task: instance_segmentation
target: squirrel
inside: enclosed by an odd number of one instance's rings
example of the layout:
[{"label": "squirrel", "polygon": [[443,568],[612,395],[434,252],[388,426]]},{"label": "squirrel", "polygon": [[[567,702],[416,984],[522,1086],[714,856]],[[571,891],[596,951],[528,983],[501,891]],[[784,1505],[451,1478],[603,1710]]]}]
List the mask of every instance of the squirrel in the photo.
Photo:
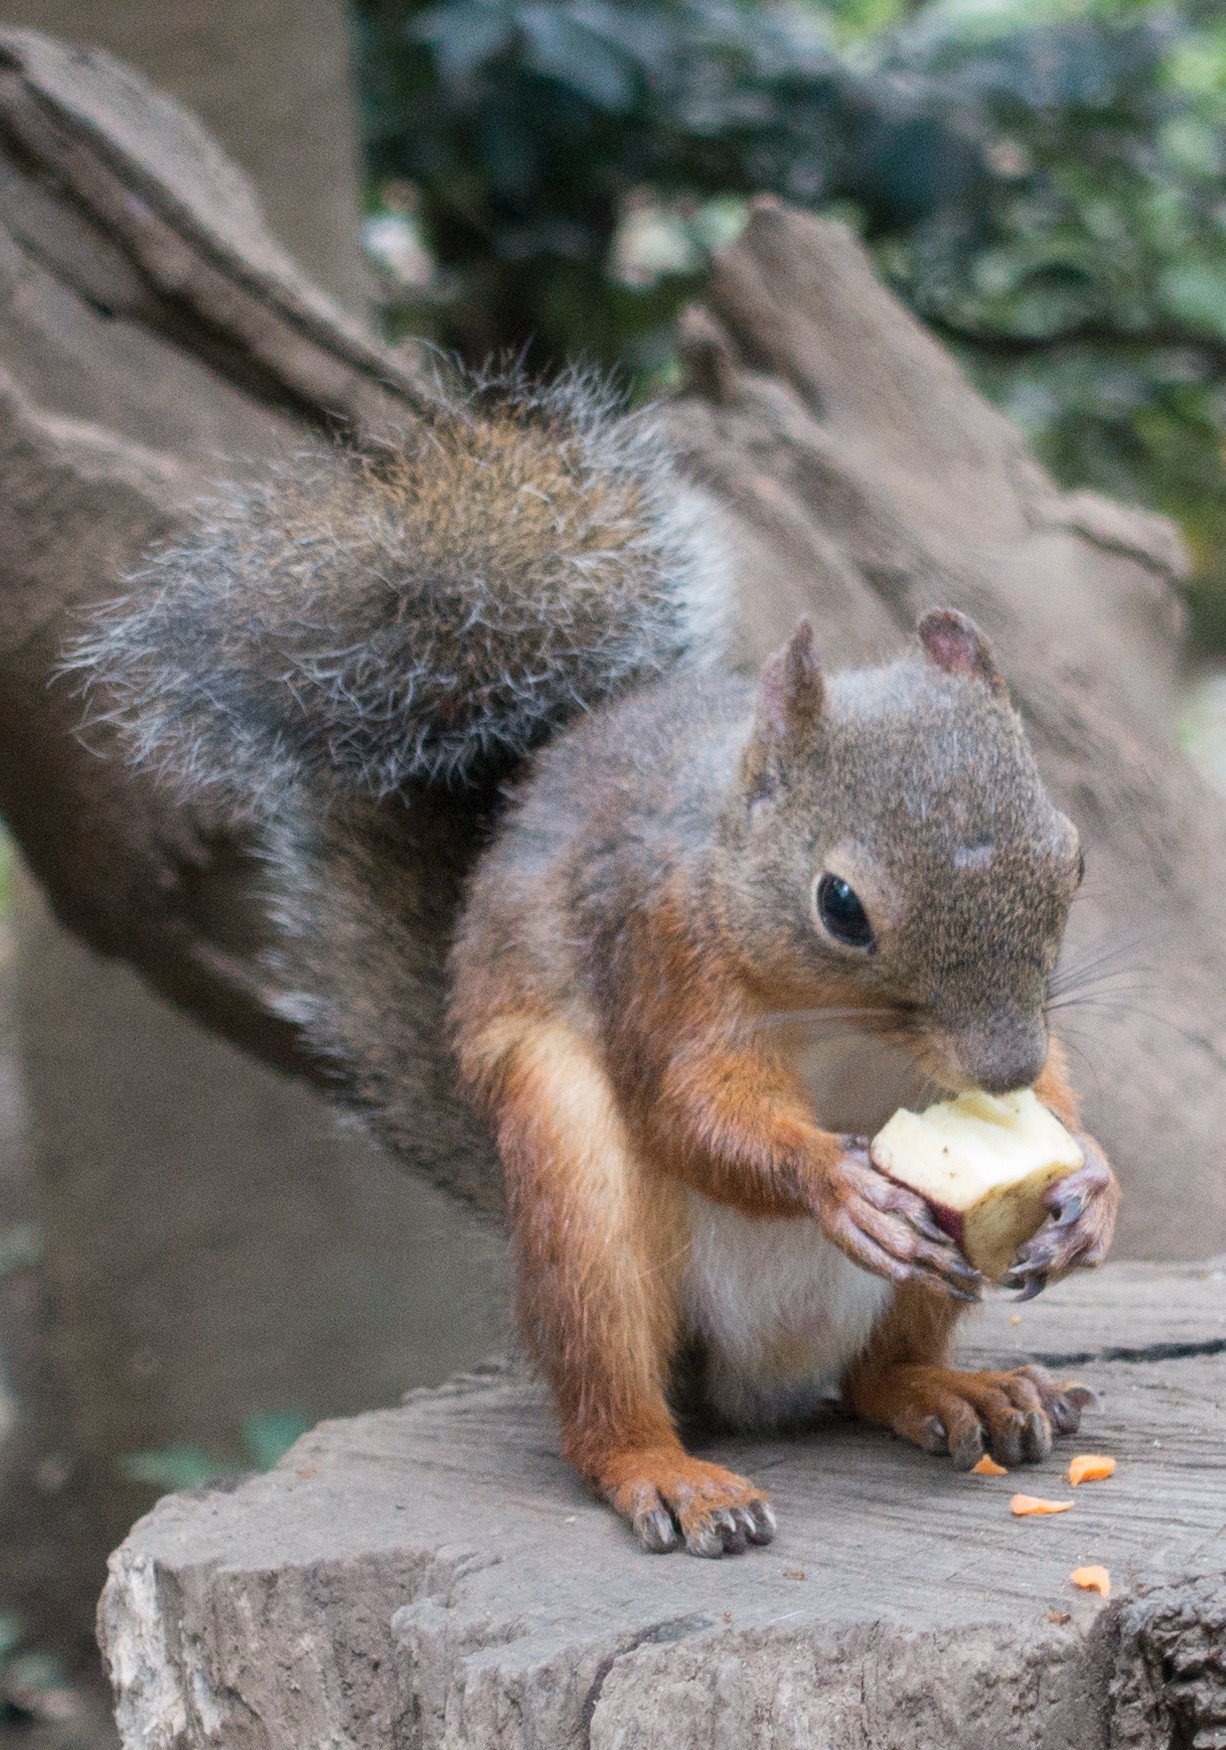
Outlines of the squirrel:
[{"label": "squirrel", "polygon": [[925,613],[907,650],[883,666],[825,675],[807,619],[753,678],[727,656],[729,559],[715,509],[678,470],[654,413],[625,413],[602,387],[575,373],[544,388],[504,375],[443,390],[412,429],[298,455],[202,507],[187,537],[157,553],[71,656],[103,686],[137,759],[266,823],[319,816],[343,841],[349,809],[425,809],[440,787],[494,797],[450,953],[449,1026],[462,1080],[493,1133],[506,1179],[523,1336],[553,1391],[565,1455],[652,1551],[739,1552],[774,1536],[774,1509],[755,1484],[684,1450],[675,1411],[686,1393],[740,1427],[806,1418],[832,1394],[853,1413],[968,1469],[986,1452],[1005,1465],[1042,1460],[1094,1396],[1032,1367],[966,1373],[948,1361],[953,1328],[982,1283],[920,1198],[877,1172],[866,1140],[911,1088],[1033,1090],[1081,1140],[1086,1165],[1049,1192],[1050,1219],[1017,1256],[1007,1283],[1029,1296],[1055,1275],[1101,1262],[1112,1236],[1119,1188],[1099,1145],[1085,1134],[1045,1003],[1068,912],[1084,868],[1076,829],[1048,798],[990,645],[969,619],[948,608]]}]

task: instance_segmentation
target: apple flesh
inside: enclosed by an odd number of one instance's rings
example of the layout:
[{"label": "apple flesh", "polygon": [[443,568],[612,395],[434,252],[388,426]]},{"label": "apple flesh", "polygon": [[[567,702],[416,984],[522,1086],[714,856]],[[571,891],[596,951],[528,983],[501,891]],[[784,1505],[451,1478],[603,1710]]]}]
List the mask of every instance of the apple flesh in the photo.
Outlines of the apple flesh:
[{"label": "apple flesh", "polygon": [[879,1171],[916,1191],[929,1204],[938,1223],[956,1241],[969,1263],[993,1281],[1006,1274],[1019,1247],[1035,1234],[1049,1214],[1045,1199],[1053,1183],[1084,1165],[1084,1155],[1076,1140],[1029,1089],[999,1097],[974,1091],[916,1113],[904,1108],[896,1112],[872,1141],[870,1154]]}]

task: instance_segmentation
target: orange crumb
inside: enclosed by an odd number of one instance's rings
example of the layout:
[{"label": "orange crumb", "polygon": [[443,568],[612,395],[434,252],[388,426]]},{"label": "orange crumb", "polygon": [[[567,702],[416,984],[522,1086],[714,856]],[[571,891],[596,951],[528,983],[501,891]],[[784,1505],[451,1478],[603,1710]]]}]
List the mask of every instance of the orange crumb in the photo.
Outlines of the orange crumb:
[{"label": "orange crumb", "polygon": [[1050,1611],[1046,1613],[1047,1621],[1058,1624],[1068,1624],[1072,1619],[1070,1613],[1063,1611]]},{"label": "orange crumb", "polygon": [[1019,1314],[1012,1314],[1009,1318],[1010,1325],[1016,1326],[1021,1324],[1022,1320],[1022,1316]]},{"label": "orange crumb", "polygon": [[985,1454],[972,1468],[969,1474],[983,1476],[1000,1477],[1008,1474],[1007,1469],[994,1461],[990,1456]]},{"label": "orange crumb", "polygon": [[1071,1461],[1068,1470],[1068,1481],[1074,1486],[1086,1481],[1102,1480],[1111,1476],[1116,1468],[1116,1460],[1109,1456],[1093,1454],[1076,1455]]},{"label": "orange crumb", "polygon": [[1070,1509],[1073,1503],[1069,1501],[1062,1502],[1050,1500],[1020,1493],[1014,1495],[1010,1503],[1011,1511],[1015,1516],[1036,1516],[1062,1513]]},{"label": "orange crumb", "polygon": [[1072,1583],[1081,1589],[1096,1592],[1104,1598],[1109,1598],[1111,1588],[1109,1571],[1101,1565],[1090,1565],[1074,1569],[1069,1576]]}]

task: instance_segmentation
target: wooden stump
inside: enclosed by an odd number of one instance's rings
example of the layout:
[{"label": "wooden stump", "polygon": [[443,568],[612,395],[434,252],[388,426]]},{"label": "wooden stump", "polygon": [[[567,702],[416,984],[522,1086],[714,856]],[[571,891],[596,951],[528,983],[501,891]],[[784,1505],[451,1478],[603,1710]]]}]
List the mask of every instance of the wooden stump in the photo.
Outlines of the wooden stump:
[{"label": "wooden stump", "polygon": [[[986,1750],[1214,1750],[1226,1743],[1226,1402],[1226,1259],[1203,1267],[1122,1266],[1057,1288],[1017,1313],[998,1300],[970,1331],[976,1360],[1041,1359],[1096,1386],[1104,1402],[1046,1463],[995,1480],[968,1476],[885,1435],[837,1419],[791,1438],[719,1438],[708,1449],[769,1486],[781,1523],[774,1546],[717,1562],[646,1555],[564,1467],[539,1389],[500,1367],[409,1397],[403,1408],[320,1425],[269,1474],[163,1500],[116,1552],[99,1616],[126,1750],[304,1750],[304,1746],[429,1750],[746,1750]],[[1063,1476],[1073,1450],[1114,1454],[1116,1476],[1072,1490]],[[1074,1502],[1061,1517],[1016,1519],[1008,1509],[1015,1488]],[[1089,1562],[1111,1570],[1111,1600],[1076,1590],[1067,1576]]]}]

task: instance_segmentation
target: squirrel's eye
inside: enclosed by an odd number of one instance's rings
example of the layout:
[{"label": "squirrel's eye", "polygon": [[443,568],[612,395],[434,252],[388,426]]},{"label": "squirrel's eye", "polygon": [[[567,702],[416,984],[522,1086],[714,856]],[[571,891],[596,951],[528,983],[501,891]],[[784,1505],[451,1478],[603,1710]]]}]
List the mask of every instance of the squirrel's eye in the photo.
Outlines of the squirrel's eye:
[{"label": "squirrel's eye", "polygon": [[846,945],[859,948],[871,948],[874,943],[874,935],[865,909],[851,886],[840,877],[827,873],[819,879],[816,896],[818,916],[826,930],[838,941]]},{"label": "squirrel's eye", "polygon": [[1084,879],[1085,871],[1085,855],[1084,850],[1080,850],[1079,855],[1076,876],[1076,885],[1079,889]]}]

